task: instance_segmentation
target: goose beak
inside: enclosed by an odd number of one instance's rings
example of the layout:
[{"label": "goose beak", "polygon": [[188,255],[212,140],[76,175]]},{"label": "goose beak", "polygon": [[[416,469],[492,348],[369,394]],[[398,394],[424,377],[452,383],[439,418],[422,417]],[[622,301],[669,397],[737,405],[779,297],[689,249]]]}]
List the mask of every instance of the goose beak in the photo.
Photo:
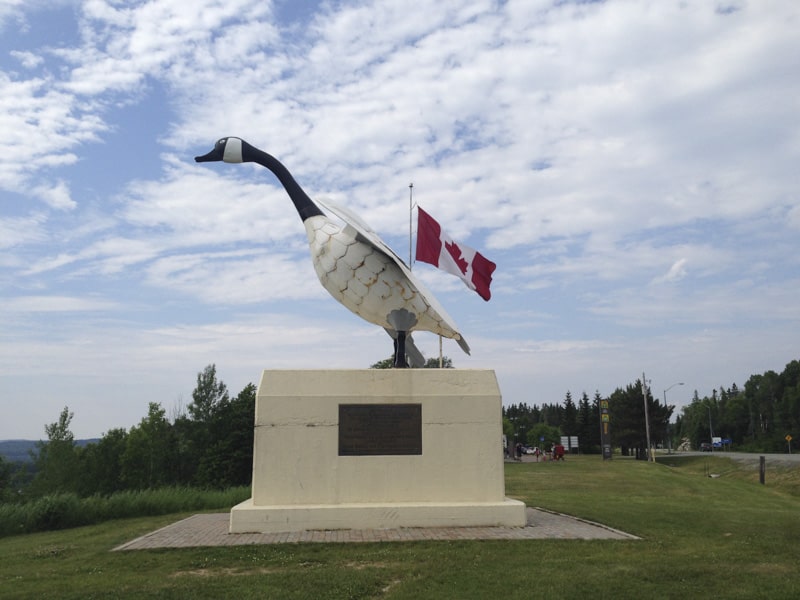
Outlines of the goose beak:
[{"label": "goose beak", "polygon": [[223,153],[219,147],[216,147],[208,153],[204,155],[195,157],[195,161],[199,163],[204,162],[223,161]]}]

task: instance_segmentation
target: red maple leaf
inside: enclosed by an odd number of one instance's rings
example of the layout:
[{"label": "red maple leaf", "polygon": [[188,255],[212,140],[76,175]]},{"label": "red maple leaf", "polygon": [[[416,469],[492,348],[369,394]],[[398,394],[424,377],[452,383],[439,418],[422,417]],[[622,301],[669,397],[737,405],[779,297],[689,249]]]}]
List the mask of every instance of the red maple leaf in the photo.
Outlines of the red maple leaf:
[{"label": "red maple leaf", "polygon": [[459,269],[463,274],[466,274],[468,263],[462,256],[461,249],[456,243],[452,242],[445,242],[445,247],[447,251],[452,257],[455,263]]}]

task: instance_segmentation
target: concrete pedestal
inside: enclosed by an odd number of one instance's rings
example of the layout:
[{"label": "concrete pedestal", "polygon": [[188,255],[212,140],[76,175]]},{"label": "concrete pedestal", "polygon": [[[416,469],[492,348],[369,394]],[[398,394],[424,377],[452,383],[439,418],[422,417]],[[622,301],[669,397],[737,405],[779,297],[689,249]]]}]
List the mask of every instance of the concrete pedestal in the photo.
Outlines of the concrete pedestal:
[{"label": "concrete pedestal", "polygon": [[[525,526],[525,504],[505,497],[500,394],[494,371],[446,369],[321,370],[263,371],[257,394],[252,498],[231,509],[230,533],[316,530],[448,526]],[[420,405],[421,449],[419,454],[340,455],[339,421],[340,405]]]}]

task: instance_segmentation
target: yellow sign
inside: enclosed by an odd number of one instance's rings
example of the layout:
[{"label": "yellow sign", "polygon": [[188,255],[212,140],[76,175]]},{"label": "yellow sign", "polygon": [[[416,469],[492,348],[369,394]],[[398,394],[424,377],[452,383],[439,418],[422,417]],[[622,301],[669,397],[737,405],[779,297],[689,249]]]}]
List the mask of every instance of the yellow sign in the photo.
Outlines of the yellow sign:
[{"label": "yellow sign", "polygon": [[785,440],[788,442],[792,441],[793,438],[792,437],[790,434],[788,434],[785,436]]}]

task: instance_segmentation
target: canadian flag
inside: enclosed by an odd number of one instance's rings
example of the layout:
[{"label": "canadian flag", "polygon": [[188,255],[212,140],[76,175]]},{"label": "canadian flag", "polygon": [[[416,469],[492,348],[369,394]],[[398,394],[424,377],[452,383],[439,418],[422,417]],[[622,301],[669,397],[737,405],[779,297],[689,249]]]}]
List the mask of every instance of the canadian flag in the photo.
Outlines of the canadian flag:
[{"label": "canadian flag", "polygon": [[418,227],[416,249],[416,260],[431,264],[462,279],[469,288],[477,292],[487,302],[491,297],[490,286],[492,279],[492,275],[496,268],[496,264],[486,258],[478,252],[466,245],[455,242],[441,227],[438,222],[418,206]]}]

